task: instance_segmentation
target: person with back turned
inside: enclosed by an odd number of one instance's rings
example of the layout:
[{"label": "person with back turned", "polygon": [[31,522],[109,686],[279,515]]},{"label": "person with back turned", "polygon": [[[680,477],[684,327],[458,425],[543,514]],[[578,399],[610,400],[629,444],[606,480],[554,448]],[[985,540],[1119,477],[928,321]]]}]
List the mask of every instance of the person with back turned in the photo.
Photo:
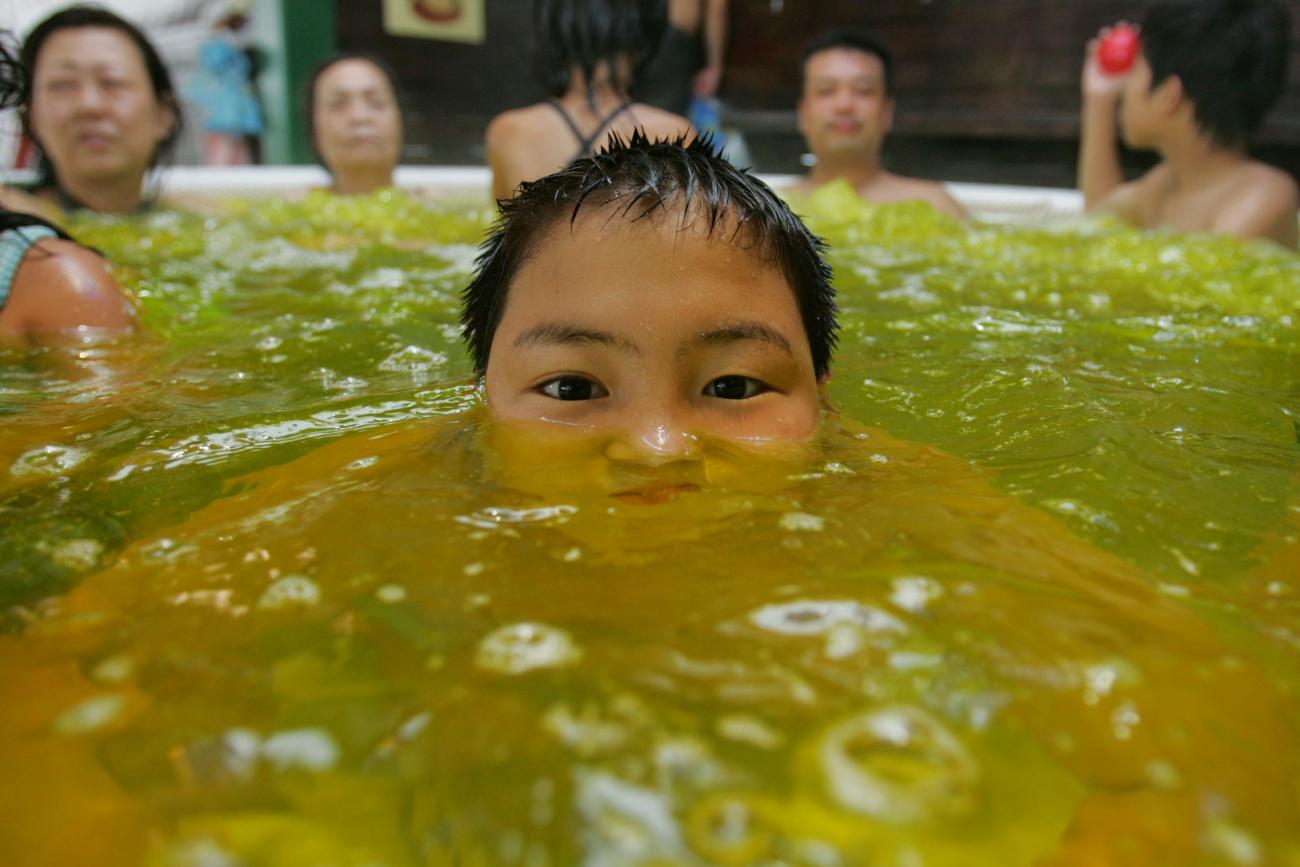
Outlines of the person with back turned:
[{"label": "person with back turned", "polygon": [[[1109,36],[1109,28],[1089,44],[1081,82],[1083,97],[1079,182],[1088,210],[1109,212],[1136,226],[1270,239],[1287,247],[1297,247],[1297,208],[1300,201],[1295,180],[1285,172],[1250,158],[1246,146],[1285,87],[1290,24],[1288,12],[1279,0],[1165,0],[1150,7],[1140,27],[1140,53],[1129,71],[1108,74],[1099,61],[1100,44]],[[1162,162],[1135,181],[1124,182],[1116,140],[1117,112],[1119,134],[1129,147],[1158,152]]]}]

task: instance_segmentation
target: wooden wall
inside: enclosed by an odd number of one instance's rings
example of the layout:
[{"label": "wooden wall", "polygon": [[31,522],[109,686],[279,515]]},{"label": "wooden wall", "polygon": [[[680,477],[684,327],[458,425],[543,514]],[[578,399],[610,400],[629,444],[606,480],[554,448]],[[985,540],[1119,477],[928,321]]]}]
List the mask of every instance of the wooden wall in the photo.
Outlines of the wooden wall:
[{"label": "wooden wall", "polygon": [[[731,37],[722,94],[730,122],[742,127],[758,169],[771,172],[798,171],[802,144],[794,128],[793,108],[799,89],[799,59],[803,42],[830,25],[855,26],[874,31],[887,41],[896,55],[898,102],[895,130],[886,157],[893,169],[930,177],[1000,183],[1073,185],[1079,110],[1078,77],[1084,43],[1100,26],[1123,17],[1139,17],[1149,0],[731,0]],[[379,3],[337,3],[339,48],[379,53],[398,69],[408,116],[408,159],[414,162],[481,163],[481,131],[494,113],[541,98],[532,74],[531,3],[526,0],[487,0],[487,44],[470,46],[393,37],[383,32]],[[1293,25],[1290,82],[1285,98],[1272,112],[1256,151],[1300,177],[1300,0],[1289,0]],[[1147,156],[1129,155],[1130,168],[1135,171],[1150,162]]]}]

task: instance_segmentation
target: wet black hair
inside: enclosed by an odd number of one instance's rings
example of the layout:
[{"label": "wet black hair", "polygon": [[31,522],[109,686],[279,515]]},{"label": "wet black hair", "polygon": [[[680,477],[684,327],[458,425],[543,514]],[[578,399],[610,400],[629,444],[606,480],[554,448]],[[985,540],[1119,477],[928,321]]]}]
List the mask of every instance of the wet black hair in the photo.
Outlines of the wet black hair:
[{"label": "wet black hair", "polygon": [[1217,141],[1228,146],[1244,146],[1281,95],[1286,85],[1290,15],[1281,0],[1162,0],[1149,8],[1141,24],[1142,51],[1152,70],[1152,88],[1177,75],[1193,107],[1197,127]]},{"label": "wet black hair", "polygon": [[614,66],[620,58],[627,58],[631,65],[632,81],[618,82],[625,93],[633,88],[637,72],[658,47],[667,22],[666,0],[535,0],[534,19],[537,44],[537,71],[548,93],[555,98],[564,95],[571,83],[571,70],[575,67],[581,71],[589,86],[596,67],[603,62]]},{"label": "wet black hair", "polygon": [[330,57],[317,64],[312,70],[301,92],[300,99],[310,147],[318,162],[328,170],[317,146],[314,116],[316,105],[316,86],[321,76],[333,66],[345,61],[357,60],[369,63],[381,72],[388,84],[403,127],[405,126],[405,115],[398,95],[397,74],[390,64],[375,55],[362,52],[344,52]]},{"label": "wet black hair", "polygon": [[[21,109],[24,131],[39,145],[30,124],[31,89],[41,51],[49,37],[58,31],[77,28],[110,28],[125,34],[139,50],[150,80],[155,98],[159,103],[170,108],[175,118],[171,131],[159,144],[150,161],[151,169],[171,155],[183,127],[183,113],[167,67],[155,47],[138,27],[107,9],[82,5],[75,5],[63,9],[46,18],[29,33],[22,46],[20,58],[26,77]],[[37,188],[58,187],[56,169],[41,151],[37,164]]]},{"label": "wet black hair", "polygon": [[479,375],[486,371],[492,341],[504,311],[512,281],[548,231],[559,221],[576,222],[581,211],[609,209],[629,223],[679,210],[683,227],[705,219],[710,237],[722,231],[730,243],[743,243],[746,249],[783,272],[796,299],[818,377],[827,375],[837,337],[836,306],[830,268],[824,260],[825,246],[766,184],[723,159],[710,138],[651,141],[638,129],[627,142],[613,134],[603,150],[539,180],[523,183],[516,198],[500,201],[501,217],[481,248],[475,276],[463,293],[462,332]]},{"label": "wet black hair", "polygon": [[806,81],[807,63],[812,56],[821,52],[836,49],[847,49],[857,51],[878,58],[883,66],[885,91],[886,96],[892,97],[894,93],[894,63],[892,55],[885,43],[878,37],[858,30],[842,28],[828,29],[807,42],[803,50],[800,67],[801,87]]}]

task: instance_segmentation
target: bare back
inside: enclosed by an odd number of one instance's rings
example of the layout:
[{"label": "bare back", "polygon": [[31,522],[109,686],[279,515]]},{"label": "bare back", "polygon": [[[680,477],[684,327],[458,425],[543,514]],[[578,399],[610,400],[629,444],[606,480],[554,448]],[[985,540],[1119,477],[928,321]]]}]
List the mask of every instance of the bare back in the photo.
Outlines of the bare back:
[{"label": "bare back", "polygon": [[1168,163],[1162,163],[1137,180],[1117,187],[1098,206],[1142,228],[1164,228],[1180,232],[1229,234],[1245,238],[1266,238],[1293,249],[1300,243],[1297,213],[1300,203],[1296,182],[1287,173],[1268,165],[1244,159],[1226,170],[1202,176],[1200,183],[1179,185]]},{"label": "bare back", "polygon": [[[611,133],[627,138],[639,128],[652,139],[673,138],[693,134],[689,121],[682,117],[641,103],[629,103],[618,112],[621,102],[614,100],[599,101],[595,112],[583,101],[575,105],[573,100],[562,100],[555,103],[541,103],[499,114],[488,126],[486,137],[487,156],[493,177],[492,186],[494,198],[511,198],[521,182],[536,179],[564,167],[576,158],[587,155],[586,139],[595,136],[590,143],[592,149],[599,149]],[[566,112],[569,120],[556,108],[557,103]]]}]

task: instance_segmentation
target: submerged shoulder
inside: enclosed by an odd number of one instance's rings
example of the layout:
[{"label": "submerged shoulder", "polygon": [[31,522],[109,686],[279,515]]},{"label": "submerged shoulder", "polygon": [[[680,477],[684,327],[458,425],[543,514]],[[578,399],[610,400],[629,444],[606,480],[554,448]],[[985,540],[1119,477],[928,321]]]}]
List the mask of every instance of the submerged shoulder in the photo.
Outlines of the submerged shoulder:
[{"label": "submerged shoulder", "polygon": [[915,197],[927,201],[943,214],[959,219],[964,219],[969,215],[964,207],[949,193],[945,185],[939,182],[927,180],[908,178],[907,181],[912,185],[915,192]]},{"label": "submerged shoulder", "polygon": [[24,257],[15,274],[8,302],[0,313],[0,332],[23,335],[60,332],[84,327],[129,331],[134,325],[134,309],[113,278],[108,262],[99,255],[75,242],[62,239],[49,239],[36,242]]}]

